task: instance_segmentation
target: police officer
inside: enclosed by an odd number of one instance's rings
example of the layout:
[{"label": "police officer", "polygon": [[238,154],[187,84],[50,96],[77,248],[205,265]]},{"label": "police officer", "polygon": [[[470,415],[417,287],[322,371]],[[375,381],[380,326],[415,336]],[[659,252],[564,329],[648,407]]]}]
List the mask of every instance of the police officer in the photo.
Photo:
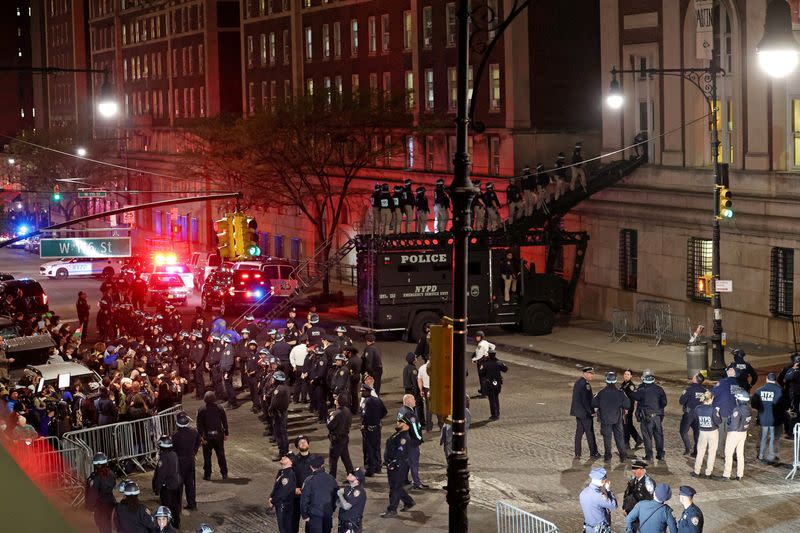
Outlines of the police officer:
[{"label": "police officer", "polygon": [[636,531],[640,533],[662,533],[667,529],[672,533],[676,533],[677,528],[672,509],[666,503],[671,497],[671,490],[668,484],[660,483],[654,488],[654,498],[651,500],[644,500],[636,504],[632,510],[626,515],[626,533],[632,533]]},{"label": "police officer", "polygon": [[403,403],[398,412],[397,419],[405,419],[409,427],[407,429],[409,437],[407,447],[407,460],[414,489],[426,489],[430,487],[421,481],[419,473],[420,446],[423,441],[421,421],[417,418],[416,409],[416,398],[411,394],[405,394],[402,399]]},{"label": "police officer", "polygon": [[492,183],[488,183],[482,197],[483,202],[486,208],[487,218],[487,224],[486,229],[489,231],[496,231],[500,228],[502,224],[499,213],[500,203]]},{"label": "police officer", "polygon": [[380,349],[375,345],[376,339],[374,334],[368,333],[365,337],[366,347],[364,351],[364,364],[362,369],[364,373],[374,379],[374,390],[380,395],[382,372],[382,359]]},{"label": "police officer", "polygon": [[176,529],[172,526],[173,514],[171,510],[167,507],[163,505],[159,507],[154,515],[156,528],[155,531],[162,533],[177,533]]},{"label": "police officer", "polygon": [[594,371],[593,367],[588,366],[582,368],[582,376],[575,383],[573,387],[570,415],[576,417],[576,427],[574,445],[575,458],[580,459],[582,451],[582,438],[585,433],[590,453],[592,458],[600,458],[597,446],[593,426],[594,409],[592,407],[592,401],[593,397],[590,382],[593,379]]},{"label": "police officer", "polygon": [[793,429],[795,424],[798,411],[800,411],[800,354],[793,352],[790,356],[790,361],[789,365],[783,368],[777,377],[777,383],[782,387],[786,404],[788,408],[784,420],[784,430],[786,438],[793,439]]},{"label": "police officer", "polygon": [[582,144],[579,140],[574,147],[572,158],[572,164],[570,168],[571,174],[570,189],[575,190],[579,178],[583,191],[588,193],[586,172],[584,168],[581,152],[582,148]]},{"label": "police officer", "polygon": [[614,439],[621,463],[626,460],[626,449],[623,429],[625,413],[630,407],[630,401],[623,391],[619,390],[616,385],[617,377],[616,372],[607,372],[605,378],[606,386],[595,395],[592,402],[592,407],[597,409],[599,417],[604,445],[604,460],[608,462],[612,457],[612,434]]},{"label": "police officer", "polygon": [[306,331],[310,344],[316,346],[320,346],[323,339],[326,335],[325,329],[319,326],[319,317],[317,313],[309,313],[309,324]]},{"label": "police officer", "polygon": [[327,422],[328,436],[330,441],[329,454],[329,462],[330,474],[335,477],[337,472],[338,460],[341,459],[347,473],[354,471],[349,452],[349,433],[352,420],[352,416],[347,404],[348,396],[337,395],[335,398],[335,408],[328,418]]},{"label": "police officer", "polygon": [[156,526],[149,510],[139,500],[140,489],[136,483],[132,481],[125,481],[121,487],[124,496],[121,502],[118,503],[114,509],[114,516],[113,521],[115,529],[121,533],[150,533]]},{"label": "police officer", "polygon": [[679,487],[679,496],[680,502],[684,509],[683,513],[676,523],[678,533],[702,533],[704,524],[703,513],[693,501],[696,491],[693,487],[684,485]]},{"label": "police officer", "polygon": [[667,404],[667,398],[663,388],[655,383],[655,377],[649,369],[643,371],[642,380],[642,385],[632,394],[632,398],[638,403],[636,417],[640,422],[645,448],[645,460],[653,460],[653,441],[655,441],[656,459],[663,460],[665,456],[662,424],[665,408]]},{"label": "police officer", "polygon": [[483,363],[483,377],[484,383],[482,389],[488,398],[490,409],[490,420],[495,421],[499,419],[500,415],[500,409],[499,396],[501,391],[503,380],[502,374],[508,371],[507,365],[497,359],[497,352],[493,349],[489,349],[487,358]]},{"label": "police officer", "polygon": [[722,422],[722,419],[719,414],[719,409],[713,406],[713,395],[711,391],[706,391],[700,399],[700,403],[694,410],[694,414],[699,430],[699,435],[697,443],[696,457],[694,465],[694,471],[690,474],[694,477],[700,477],[702,464],[706,454],[706,449],[708,449],[708,462],[706,468],[706,477],[710,477],[714,467],[715,463],[719,439],[719,427]]},{"label": "police officer", "polygon": [[234,361],[235,355],[235,346],[230,335],[226,334],[221,337],[224,346],[219,365],[224,385],[227,402],[227,407],[231,409],[237,409],[239,406],[237,401],[236,394],[233,384]]},{"label": "police officer", "polygon": [[269,409],[269,413],[273,423],[273,431],[278,449],[277,461],[288,453],[288,432],[287,428],[288,410],[290,399],[289,389],[286,383],[286,376],[284,372],[279,370],[273,374],[273,379],[278,385],[272,392]]},{"label": "police officer", "polygon": [[611,511],[618,507],[616,497],[611,488],[610,482],[607,478],[607,472],[605,468],[597,467],[592,469],[589,475],[590,483],[581,491],[579,499],[584,515],[584,523],[583,532],[588,533],[611,533]]},{"label": "police officer", "polygon": [[550,213],[549,212],[548,204],[550,199],[550,196],[548,188],[550,183],[550,177],[543,164],[538,162],[536,169],[537,189],[537,199],[536,208],[546,214]]},{"label": "police officer", "polygon": [[278,331],[275,337],[275,341],[270,348],[271,354],[278,359],[280,365],[280,369],[284,371],[287,375],[287,379],[291,372],[291,366],[289,356],[292,346],[286,342],[285,333]]},{"label": "police officer", "polygon": [[395,234],[400,233],[402,222],[402,218],[404,210],[403,199],[403,187],[396,184],[393,188],[393,193],[391,198],[392,216],[390,233],[394,233]]},{"label": "police officer", "polygon": [[652,500],[656,484],[652,478],[646,473],[647,463],[640,460],[634,460],[632,463],[632,476],[629,478],[623,498],[622,509],[627,516],[639,501]]},{"label": "police officer", "polygon": [[297,452],[289,454],[292,461],[292,467],[295,474],[296,484],[294,506],[293,505],[292,531],[296,533],[299,528],[301,489],[305,480],[311,473],[311,468],[310,463],[314,455],[310,454],[309,440],[307,436],[303,435],[298,435],[294,442]]},{"label": "police officer", "polygon": [[[626,395],[630,401],[631,405],[625,416],[624,435],[624,439],[627,448],[632,449],[638,448],[644,443],[637,430],[633,421],[633,417],[635,406],[635,400],[631,399],[631,394],[637,389],[632,380],[632,370],[626,369],[623,374],[623,381],[621,389]],[[631,448],[630,443],[632,438],[634,441],[634,448]]]},{"label": "police officer", "polygon": [[258,342],[252,339],[247,342],[246,346],[247,350],[242,355],[243,376],[248,386],[252,403],[252,410],[254,413],[260,411],[260,399],[258,394],[258,390],[260,378],[260,367],[258,363],[261,354],[257,353]]},{"label": "police officer", "polygon": [[199,408],[197,416],[197,429],[200,434],[204,460],[203,468],[204,472],[203,480],[210,480],[211,470],[211,453],[215,452],[220,470],[223,479],[227,479],[228,472],[224,444],[229,434],[227,416],[223,408],[217,405],[215,394],[211,391],[207,391],[204,397],[204,405]]},{"label": "police officer", "polygon": [[428,199],[425,195],[425,189],[422,185],[416,188],[416,194],[414,200],[414,206],[416,210],[415,229],[416,233],[424,233],[427,228],[427,221],[430,211]]},{"label": "police officer", "polygon": [[373,223],[373,234],[381,234],[381,186],[379,183],[375,183],[373,191],[371,195],[371,203]]},{"label": "police officer", "polygon": [[[736,406],[727,421],[727,434],[725,442],[725,460],[722,480],[727,481],[731,479],[740,480],[743,478],[745,462],[744,453],[744,448],[748,430],[752,421],[752,415],[749,403],[750,398],[747,392],[740,389],[735,394]],[[730,477],[733,463],[734,452],[737,460],[737,477],[733,478]]]},{"label": "police officer", "polygon": [[363,399],[361,410],[361,424],[363,455],[363,463],[366,470],[365,476],[370,477],[381,472],[380,448],[381,444],[381,422],[388,412],[382,400],[376,396],[372,396],[372,389],[366,385],[362,385],[361,390],[361,394]]},{"label": "police officer", "polygon": [[745,351],[739,348],[732,350],[733,360],[728,366],[736,369],[737,373],[737,380],[740,387],[749,392],[758,380],[758,375],[750,363],[744,360],[746,355]]},{"label": "police officer", "polygon": [[412,352],[408,352],[405,357],[407,363],[403,370],[403,382],[404,392],[407,394],[413,394],[417,399],[420,395],[420,393],[417,378],[418,370],[415,365],[416,355]]},{"label": "police officer", "polygon": [[506,195],[508,210],[508,221],[512,223],[521,218],[523,213],[522,204],[522,193],[517,178],[512,178],[509,182],[506,191]]},{"label": "police officer", "polygon": [[338,489],[336,506],[339,508],[339,516],[338,533],[361,533],[363,514],[367,499],[365,488],[364,490],[365,473],[360,467],[347,475],[347,485]]},{"label": "police officer", "polygon": [[201,441],[199,433],[197,430],[189,426],[189,416],[184,412],[179,412],[176,417],[177,430],[173,433],[171,438],[174,450],[178,458],[179,472],[185,492],[187,504],[186,509],[193,510],[197,509],[196,500],[196,480],[195,457],[200,447]]},{"label": "police officer", "polygon": [[[405,179],[404,182],[401,193],[401,206],[402,214],[405,218],[404,233],[409,233],[411,230],[411,223],[414,218],[414,203],[415,205],[414,195],[412,189],[412,183],[410,179]],[[400,230],[399,223],[398,225],[398,233]]]},{"label": "police officer", "polygon": [[[700,403],[702,396],[706,392],[706,388],[702,386],[705,378],[702,374],[698,373],[693,376],[690,385],[683,392],[679,400],[683,413],[680,424],[679,432],[684,444],[684,455],[688,456],[696,454],[699,429],[696,418],[694,414],[694,410]],[[693,444],[689,437],[689,430],[692,429],[693,439]]]},{"label": "police officer", "polygon": [[324,460],[320,457],[315,455],[308,461],[312,471],[302,484],[300,503],[300,511],[301,517],[307,524],[307,531],[312,532],[330,533],[332,529],[332,517],[335,509],[336,493],[339,488],[335,478],[323,470]]},{"label": "police officer", "polygon": [[163,435],[159,440],[159,460],[154,471],[152,483],[153,492],[159,495],[159,502],[171,511],[173,524],[176,528],[180,528],[181,505],[181,490],[182,482],[177,454],[174,452],[171,438]]},{"label": "police officer", "polygon": [[472,206],[473,228],[477,231],[481,231],[486,229],[486,208],[482,198],[483,194],[481,180],[475,179],[472,184],[478,189],[478,193],[473,197]]},{"label": "police officer", "polygon": [[209,372],[213,387],[216,397],[222,398],[225,394],[223,383],[223,377],[219,366],[225,346],[225,344],[219,335],[211,334],[211,344],[209,347],[206,359],[206,367]]},{"label": "police officer", "polygon": [[396,422],[394,434],[387,439],[384,454],[384,463],[387,468],[387,473],[390,490],[388,506],[386,512],[381,514],[381,518],[389,518],[397,516],[397,506],[402,499],[404,506],[401,511],[409,511],[416,503],[406,491],[404,485],[409,469],[408,446],[410,439],[408,432],[411,422],[404,417],[400,417]]},{"label": "police officer", "polygon": [[752,405],[758,412],[757,422],[761,427],[761,437],[758,457],[761,462],[771,463],[777,461],[774,448],[775,427],[779,425],[785,406],[783,391],[776,383],[776,374],[771,372],[766,377],[766,384],[757,390],[752,398]]},{"label": "police officer", "polygon": [[361,381],[363,363],[361,358],[357,356],[358,350],[352,345],[344,349],[344,354],[347,359],[344,366],[349,373],[350,383],[349,385],[350,395],[349,401],[351,413],[357,414],[359,401],[359,385]]},{"label": "police officer", "polygon": [[106,455],[101,452],[95,454],[92,460],[94,469],[87,479],[85,485],[85,504],[87,509],[92,511],[95,524],[100,533],[112,533],[112,516],[116,500],[113,492],[116,482],[114,475],[108,466],[108,460]]},{"label": "police officer", "polygon": [[438,233],[446,231],[449,219],[450,199],[444,188],[444,179],[437,179],[434,195],[434,213],[435,217],[434,228],[434,232]]},{"label": "police officer", "polygon": [[326,380],[328,367],[322,346],[316,346],[312,357],[307,360],[307,372],[302,376],[309,380],[311,395],[311,402],[310,406],[312,413],[316,413],[320,423],[327,423],[327,406],[326,402],[327,394],[327,385]]},{"label": "police officer", "polygon": [[280,460],[281,469],[277,473],[273,488],[268,501],[268,506],[275,510],[278,529],[279,533],[293,533],[292,517],[294,512],[295,492],[297,488],[296,478],[291,459],[288,455],[283,455]]},{"label": "police officer", "polygon": [[565,168],[565,156],[563,152],[559,152],[556,159],[554,172],[555,178],[555,200],[558,200],[565,191],[567,186],[567,169]]},{"label": "police officer", "polygon": [[353,347],[353,342],[351,338],[347,333],[347,328],[343,325],[339,325],[334,329],[336,336],[334,339],[334,344],[338,347],[339,351],[343,351],[347,348]]},{"label": "police officer", "polygon": [[523,168],[522,175],[521,185],[523,193],[524,217],[528,217],[532,216],[536,201],[536,176],[531,171],[530,167],[527,165]]},{"label": "police officer", "polygon": [[380,198],[380,230],[378,233],[381,235],[387,235],[390,231],[392,220],[392,205],[393,201],[391,195],[388,184],[384,183],[381,187]]},{"label": "police officer", "polygon": [[328,382],[330,391],[335,395],[347,399],[348,405],[350,399],[351,383],[349,371],[344,365],[347,359],[343,354],[339,353],[334,356],[334,362],[329,373],[329,380]]}]

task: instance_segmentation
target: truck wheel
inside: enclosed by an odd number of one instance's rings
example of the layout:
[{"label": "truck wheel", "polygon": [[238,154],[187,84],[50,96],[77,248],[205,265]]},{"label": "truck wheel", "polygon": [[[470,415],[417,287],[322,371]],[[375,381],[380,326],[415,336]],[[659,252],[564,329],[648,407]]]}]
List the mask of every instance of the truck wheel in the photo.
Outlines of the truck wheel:
[{"label": "truck wheel", "polygon": [[554,323],[554,314],[548,306],[542,303],[535,303],[528,306],[524,314],[522,326],[526,334],[535,336],[551,334]]},{"label": "truck wheel", "polygon": [[410,331],[410,341],[416,342],[424,335],[426,326],[432,324],[436,324],[440,322],[440,318],[437,313],[430,311],[426,311],[418,313],[415,317]]},{"label": "truck wheel", "polygon": [[68,277],[68,273],[67,269],[61,268],[56,271],[55,277],[58,279],[65,279]]}]

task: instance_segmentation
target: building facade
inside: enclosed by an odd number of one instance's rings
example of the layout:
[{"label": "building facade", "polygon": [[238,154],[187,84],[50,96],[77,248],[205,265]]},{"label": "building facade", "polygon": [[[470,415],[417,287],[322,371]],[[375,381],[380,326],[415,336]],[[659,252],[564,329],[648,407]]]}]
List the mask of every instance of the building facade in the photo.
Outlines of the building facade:
[{"label": "building facade", "polygon": [[[17,0],[3,3],[0,7],[0,53],[2,57],[0,63],[5,67],[29,67],[32,61],[31,36],[31,0]],[[18,132],[33,126],[36,112],[33,105],[33,76],[31,72],[7,70],[0,73],[0,98],[4,103],[0,117],[0,133],[13,136]],[[4,139],[2,144],[7,144],[8,140]]]},{"label": "building facade", "polygon": [[[700,289],[697,279],[711,272],[711,233],[713,220],[714,180],[711,165],[709,106],[699,89],[678,77],[635,74],[619,77],[625,99],[622,110],[602,109],[602,151],[607,154],[630,146],[635,135],[645,131],[650,164],[640,168],[618,186],[600,193],[581,205],[569,224],[589,230],[591,237],[580,301],[582,316],[610,321],[612,309],[632,309],[641,299],[668,302],[674,314],[687,315],[694,324],[705,324],[709,331],[713,315],[709,299]],[[721,222],[721,279],[732,280],[734,292],[722,294],[723,323],[729,340],[788,345],[793,339],[791,318],[800,303],[793,287],[800,217],[795,207],[800,197],[797,181],[800,168],[800,72],[781,80],[771,80],[759,67],[754,50],[763,34],[766,2],[719,0],[713,10],[713,54],[726,74],[718,78],[717,123],[721,143],[719,161],[728,164],[735,217]],[[597,96],[607,94],[613,66],[624,69],[705,67],[709,64],[698,44],[694,2],[663,0],[601,0],[601,81]],[[797,1],[791,1],[797,36]],[[627,149],[615,157],[632,153]]]}]

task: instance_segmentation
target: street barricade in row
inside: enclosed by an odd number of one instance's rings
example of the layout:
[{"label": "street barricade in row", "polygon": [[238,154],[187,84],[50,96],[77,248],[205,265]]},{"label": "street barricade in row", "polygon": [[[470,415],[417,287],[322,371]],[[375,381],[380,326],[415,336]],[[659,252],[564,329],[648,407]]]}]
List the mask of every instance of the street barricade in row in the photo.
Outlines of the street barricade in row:
[{"label": "street barricade in row", "polygon": [[502,501],[496,502],[497,530],[498,533],[559,533],[558,527],[551,522]]}]

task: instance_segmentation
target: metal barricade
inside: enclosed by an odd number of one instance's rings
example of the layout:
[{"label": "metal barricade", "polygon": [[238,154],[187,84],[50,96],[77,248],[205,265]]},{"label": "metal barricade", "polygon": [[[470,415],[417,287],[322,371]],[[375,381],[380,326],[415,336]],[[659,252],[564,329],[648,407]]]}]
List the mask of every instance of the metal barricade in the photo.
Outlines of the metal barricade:
[{"label": "metal barricade", "polygon": [[617,342],[624,341],[631,341],[627,334],[629,333],[628,329],[631,317],[631,312],[618,309],[612,309],[612,329],[611,333],[612,341]]},{"label": "metal barricade", "polygon": [[68,432],[63,435],[62,440],[75,444],[80,443],[90,450],[92,454],[100,452],[105,453],[110,462],[115,459],[115,451],[114,428],[117,424],[109,424]]},{"label": "metal barricade", "polygon": [[685,315],[679,315],[667,314],[657,318],[657,344],[663,341],[678,343],[686,343],[692,335],[693,330],[691,321],[689,317]]},{"label": "metal barricade", "polygon": [[555,524],[502,501],[496,502],[497,530],[498,533],[558,533],[559,529]]},{"label": "metal barricade", "polygon": [[612,327],[610,336],[613,342],[635,339],[641,341],[652,340],[655,346],[663,342],[684,343],[688,341],[693,332],[692,322],[689,316],[672,314],[668,304],[650,301],[637,302],[636,311],[630,311],[619,309],[612,310]]},{"label": "metal barricade", "polygon": [[787,475],[785,479],[794,479],[800,468],[800,424],[795,424],[793,431],[793,460],[792,469]]},{"label": "metal barricade", "polygon": [[171,435],[177,427],[176,422],[177,409],[170,409],[155,416],[133,421],[116,424],[114,429],[115,451],[115,461],[130,460],[140,470],[145,471],[144,464],[154,465],[157,459],[158,447],[158,439],[163,435]]}]

